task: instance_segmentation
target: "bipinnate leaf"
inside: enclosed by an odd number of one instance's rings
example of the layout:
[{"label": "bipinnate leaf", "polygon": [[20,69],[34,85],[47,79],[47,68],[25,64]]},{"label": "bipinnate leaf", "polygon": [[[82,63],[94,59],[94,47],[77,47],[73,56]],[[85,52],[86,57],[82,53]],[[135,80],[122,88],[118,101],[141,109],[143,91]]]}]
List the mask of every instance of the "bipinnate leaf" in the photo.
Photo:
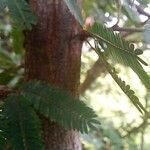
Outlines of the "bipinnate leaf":
[{"label": "bipinnate leaf", "polygon": [[74,97],[70,94],[64,90],[50,85],[40,81],[29,81],[22,86],[22,90],[21,94],[28,99],[36,110],[37,111],[46,117],[48,117],[51,121],[55,121],[67,128],[77,130],[81,132],[81,133],[85,132],[87,133],[89,129],[90,126],[96,126],[100,124],[97,120],[97,116],[93,110],[85,105],[85,103],[84,103],[77,98]]},{"label": "bipinnate leaf", "polygon": [[96,40],[104,51],[104,53],[110,57],[110,58],[118,63],[121,63],[131,68],[139,77],[142,82],[149,91],[150,89],[150,77],[144,70],[141,64],[140,63],[144,64],[142,65],[148,65],[137,55],[142,54],[142,51],[138,49],[133,50],[135,49],[134,48],[130,43],[126,41],[117,34],[116,34],[110,29],[109,29],[102,25],[98,23],[94,23],[94,24],[88,31],[95,40],[96,38]]},{"label": "bipinnate leaf", "polygon": [[39,119],[33,109],[29,104],[25,97],[21,96],[23,95],[15,94],[10,94],[6,99],[6,101],[3,112],[4,115],[7,120],[8,124],[6,132],[8,136],[7,139],[10,143],[11,148],[15,150],[34,150],[32,149],[40,150],[44,150],[41,135],[41,129]]},{"label": "bipinnate leaf", "polygon": [[103,63],[107,70],[118,85],[122,90],[128,97],[133,104],[141,113],[145,113],[147,115],[148,113],[144,106],[142,104],[139,99],[135,94],[135,92],[131,89],[129,85],[127,85],[125,81],[124,81],[119,77],[118,76],[114,67],[113,67],[107,62],[105,57],[103,53],[99,51],[97,51]]}]

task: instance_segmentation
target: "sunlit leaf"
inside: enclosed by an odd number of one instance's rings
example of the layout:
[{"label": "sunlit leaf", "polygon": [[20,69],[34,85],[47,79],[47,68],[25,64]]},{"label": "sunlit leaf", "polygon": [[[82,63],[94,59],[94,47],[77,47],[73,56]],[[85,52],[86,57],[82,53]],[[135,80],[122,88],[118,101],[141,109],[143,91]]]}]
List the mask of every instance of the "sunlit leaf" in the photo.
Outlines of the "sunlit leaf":
[{"label": "sunlit leaf", "polygon": [[101,24],[97,23],[96,23],[89,29],[88,33],[89,31],[93,37],[97,39],[98,43],[101,45],[101,42],[103,42],[105,46],[104,46],[100,46],[103,47],[104,51],[112,60],[118,62],[116,63],[121,63],[131,68],[139,77],[142,82],[149,91],[150,89],[150,79],[149,75],[145,72],[141,64],[140,63],[147,65],[147,63],[142,60],[134,51],[134,49],[131,49],[131,47],[130,43],[126,41],[117,34],[115,34],[112,30],[107,28]]}]

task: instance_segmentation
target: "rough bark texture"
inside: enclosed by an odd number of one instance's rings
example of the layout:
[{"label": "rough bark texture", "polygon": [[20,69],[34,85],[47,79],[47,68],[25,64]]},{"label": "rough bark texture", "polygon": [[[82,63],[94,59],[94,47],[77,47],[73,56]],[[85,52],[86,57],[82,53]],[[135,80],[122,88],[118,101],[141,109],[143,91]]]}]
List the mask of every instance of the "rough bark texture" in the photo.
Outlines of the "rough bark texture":
[{"label": "rough bark texture", "polygon": [[[68,90],[74,95],[78,95],[78,90],[80,74],[80,60],[82,41],[75,35],[79,34],[80,30],[77,23],[74,18],[70,13],[67,7],[62,0],[29,0],[29,3],[33,10],[38,16],[38,23],[33,29],[33,30],[25,33],[25,46],[26,50],[25,61],[25,70],[26,80],[36,79],[43,80],[55,85],[63,87]],[[81,150],[81,144],[79,140],[79,136],[77,132],[73,131],[68,131],[54,122],[50,122],[46,119],[42,118],[43,127],[44,143],[45,141],[46,150]]]}]

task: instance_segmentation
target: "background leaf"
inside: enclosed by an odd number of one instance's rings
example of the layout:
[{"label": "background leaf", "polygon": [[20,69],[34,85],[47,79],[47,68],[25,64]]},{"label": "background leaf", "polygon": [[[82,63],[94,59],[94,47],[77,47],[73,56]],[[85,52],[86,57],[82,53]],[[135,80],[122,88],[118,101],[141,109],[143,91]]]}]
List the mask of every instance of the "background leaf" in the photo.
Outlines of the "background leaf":
[{"label": "background leaf", "polygon": [[29,6],[25,0],[6,0],[6,3],[10,12],[11,15],[15,23],[19,25],[19,26],[23,26],[24,25],[27,29],[31,29],[33,24],[34,25],[35,25],[37,21],[37,19],[33,14]]}]

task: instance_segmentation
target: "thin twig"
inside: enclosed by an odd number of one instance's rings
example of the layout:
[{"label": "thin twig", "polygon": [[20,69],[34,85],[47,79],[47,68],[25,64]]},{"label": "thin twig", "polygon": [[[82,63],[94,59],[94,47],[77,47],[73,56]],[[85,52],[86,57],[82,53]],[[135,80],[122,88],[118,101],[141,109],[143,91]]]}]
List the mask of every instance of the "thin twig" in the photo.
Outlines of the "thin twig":
[{"label": "thin twig", "polygon": [[116,26],[112,27],[113,31],[127,32],[131,32],[129,33],[134,32],[143,32],[144,29],[142,28],[133,28],[121,27]]}]

